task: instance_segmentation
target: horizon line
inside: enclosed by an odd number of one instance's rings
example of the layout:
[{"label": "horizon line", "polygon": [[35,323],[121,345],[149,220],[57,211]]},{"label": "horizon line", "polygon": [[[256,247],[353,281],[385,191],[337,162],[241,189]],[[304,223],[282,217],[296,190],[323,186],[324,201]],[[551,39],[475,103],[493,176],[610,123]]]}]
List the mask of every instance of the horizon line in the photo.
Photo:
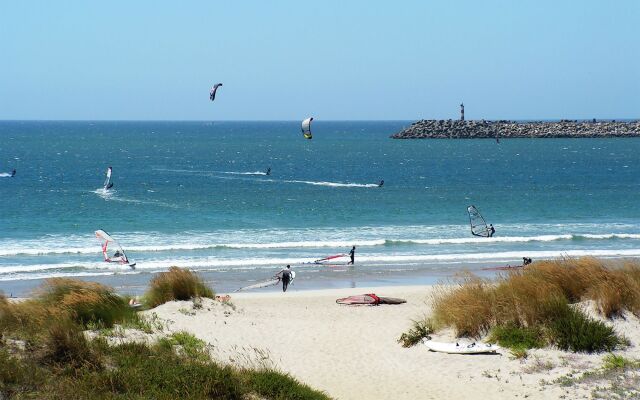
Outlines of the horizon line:
[{"label": "horizon line", "polygon": [[[248,119],[244,120],[238,119],[207,120],[203,119],[186,119],[182,120],[176,119],[0,119],[0,123],[7,122],[185,122],[204,123],[227,122],[299,122],[302,120],[294,119]],[[314,116],[314,121],[333,122],[406,122],[427,120],[460,121],[460,118],[426,118],[404,119],[318,119]],[[516,122],[523,121],[542,121],[547,122],[558,121],[592,121],[594,118],[527,118],[509,119],[505,118],[495,119],[466,119],[463,121],[512,121]],[[596,122],[601,121],[610,122],[614,121],[619,122],[627,122],[640,121],[640,118],[595,118]]]}]

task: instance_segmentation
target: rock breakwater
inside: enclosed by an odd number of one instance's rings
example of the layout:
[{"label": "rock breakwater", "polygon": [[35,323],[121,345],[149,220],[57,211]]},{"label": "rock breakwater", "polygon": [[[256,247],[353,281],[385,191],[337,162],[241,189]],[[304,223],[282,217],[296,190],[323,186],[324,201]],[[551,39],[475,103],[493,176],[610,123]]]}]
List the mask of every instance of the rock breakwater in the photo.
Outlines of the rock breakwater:
[{"label": "rock breakwater", "polygon": [[481,138],[581,138],[606,137],[640,137],[640,121],[586,121],[564,120],[552,122],[544,121],[521,122],[502,120],[498,121],[472,120],[465,121],[457,120],[420,120],[390,137],[397,139],[460,138],[460,139]]}]

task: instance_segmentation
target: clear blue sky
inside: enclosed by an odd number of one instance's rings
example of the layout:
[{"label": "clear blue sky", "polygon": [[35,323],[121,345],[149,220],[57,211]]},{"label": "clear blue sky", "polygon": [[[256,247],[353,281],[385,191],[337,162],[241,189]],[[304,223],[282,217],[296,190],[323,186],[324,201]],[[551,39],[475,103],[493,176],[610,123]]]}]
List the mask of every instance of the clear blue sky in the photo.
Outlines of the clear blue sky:
[{"label": "clear blue sky", "polygon": [[[0,119],[255,120],[298,120],[310,115],[322,120],[456,118],[460,101],[465,101],[467,119],[586,118],[640,118],[640,0],[425,1],[222,1],[161,1],[157,0],[101,1],[19,1],[0,2]],[[224,83],[214,104],[208,101],[209,87],[216,82]]]}]

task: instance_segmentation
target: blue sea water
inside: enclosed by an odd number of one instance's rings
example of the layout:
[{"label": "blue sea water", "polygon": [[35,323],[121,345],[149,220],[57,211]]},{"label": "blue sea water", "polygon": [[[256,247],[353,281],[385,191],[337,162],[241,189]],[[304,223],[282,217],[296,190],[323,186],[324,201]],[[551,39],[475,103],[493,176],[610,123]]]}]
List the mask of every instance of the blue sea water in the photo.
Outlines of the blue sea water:
[{"label": "blue sea water", "polygon": [[[537,259],[563,256],[640,257],[640,157],[640,141],[632,138],[590,139],[546,139],[478,140],[393,140],[388,137],[410,122],[332,122],[314,121],[314,140],[303,140],[298,122],[0,122],[0,290],[21,296],[50,276],[70,276],[101,281],[130,292],[140,291],[154,273],[175,265],[196,269],[219,290],[229,290],[267,278],[288,262],[299,272],[295,288],[421,282],[449,276],[464,269],[479,271],[482,267],[518,264],[525,255]],[[95,230],[102,228],[117,238],[137,265],[136,271],[103,261]],[[494,239],[471,237],[466,208],[473,203],[497,230]],[[357,246],[355,267],[302,264],[333,254],[348,252],[352,244]],[[102,184],[107,166],[113,166],[113,189],[105,194]],[[8,176],[13,167],[18,171],[14,178]]]}]

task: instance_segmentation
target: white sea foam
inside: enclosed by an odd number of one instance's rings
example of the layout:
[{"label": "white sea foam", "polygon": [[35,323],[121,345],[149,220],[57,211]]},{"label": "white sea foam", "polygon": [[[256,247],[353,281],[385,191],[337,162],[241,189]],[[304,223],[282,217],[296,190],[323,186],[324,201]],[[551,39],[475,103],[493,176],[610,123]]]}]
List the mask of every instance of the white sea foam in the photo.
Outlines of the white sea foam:
[{"label": "white sea foam", "polygon": [[249,172],[228,171],[214,171],[220,173],[234,175],[260,175],[265,176],[267,175],[266,172],[257,171]]},{"label": "white sea foam", "polygon": [[375,188],[380,186],[377,184],[372,184],[350,183],[335,182],[321,181],[314,181],[292,180],[284,180],[284,182],[289,183],[299,183],[318,186],[339,187],[352,187],[371,188]]},{"label": "white sea foam", "polygon": [[[501,252],[438,254],[408,254],[370,255],[362,254],[356,256],[356,266],[364,264],[403,265],[408,264],[428,266],[460,262],[493,262],[497,263],[519,261],[525,255],[535,260],[565,256],[575,257],[586,256],[593,256],[605,258],[628,257],[640,257],[640,248],[631,249],[584,250],[548,251],[509,251]],[[136,271],[147,271],[152,272],[165,270],[170,266],[176,266],[204,270],[234,270],[272,269],[276,266],[290,264],[301,268],[305,267],[304,263],[311,263],[315,260],[289,257],[285,258],[270,258],[264,257],[233,259],[209,258],[175,258],[144,260],[137,260]],[[107,271],[130,271],[129,267],[117,264],[103,263],[58,263],[54,264],[20,265],[6,265],[0,268],[0,280],[12,277],[16,274],[37,273],[51,270],[50,274],[67,273],[72,275],[94,271],[101,274]],[[318,268],[317,264],[306,264],[313,268]]]},{"label": "white sea foam", "polygon": [[0,172],[0,177],[10,177],[13,176],[9,173],[6,173],[2,172],[1,174]]},{"label": "white sea foam", "polygon": [[[214,249],[285,249],[308,248],[345,248],[353,245],[361,247],[409,245],[426,245],[430,246],[468,244],[473,245],[491,245],[517,243],[581,240],[606,240],[617,239],[636,240],[640,239],[640,234],[632,233],[542,235],[532,236],[510,236],[486,238],[480,237],[435,238],[431,239],[411,238],[384,239],[342,238],[334,240],[259,242],[267,237],[281,237],[304,236],[309,237],[330,235],[331,231],[316,230],[316,231],[292,230],[279,232],[267,231],[241,231],[217,234],[197,233],[181,235],[182,241],[172,243],[168,241],[177,240],[176,236],[157,237],[151,233],[129,233],[117,235],[127,252],[155,252],[192,251]],[[100,246],[81,246],[96,242],[94,236],[89,237],[73,237],[69,240],[63,237],[51,237],[41,240],[34,240],[0,243],[0,257],[75,254],[100,254]],[[254,242],[236,242],[228,243],[215,241],[232,235],[238,238],[251,238]],[[392,235],[394,231],[381,229],[379,233]],[[356,230],[347,231],[346,235],[357,235]],[[362,227],[361,232],[367,230]]]}]

